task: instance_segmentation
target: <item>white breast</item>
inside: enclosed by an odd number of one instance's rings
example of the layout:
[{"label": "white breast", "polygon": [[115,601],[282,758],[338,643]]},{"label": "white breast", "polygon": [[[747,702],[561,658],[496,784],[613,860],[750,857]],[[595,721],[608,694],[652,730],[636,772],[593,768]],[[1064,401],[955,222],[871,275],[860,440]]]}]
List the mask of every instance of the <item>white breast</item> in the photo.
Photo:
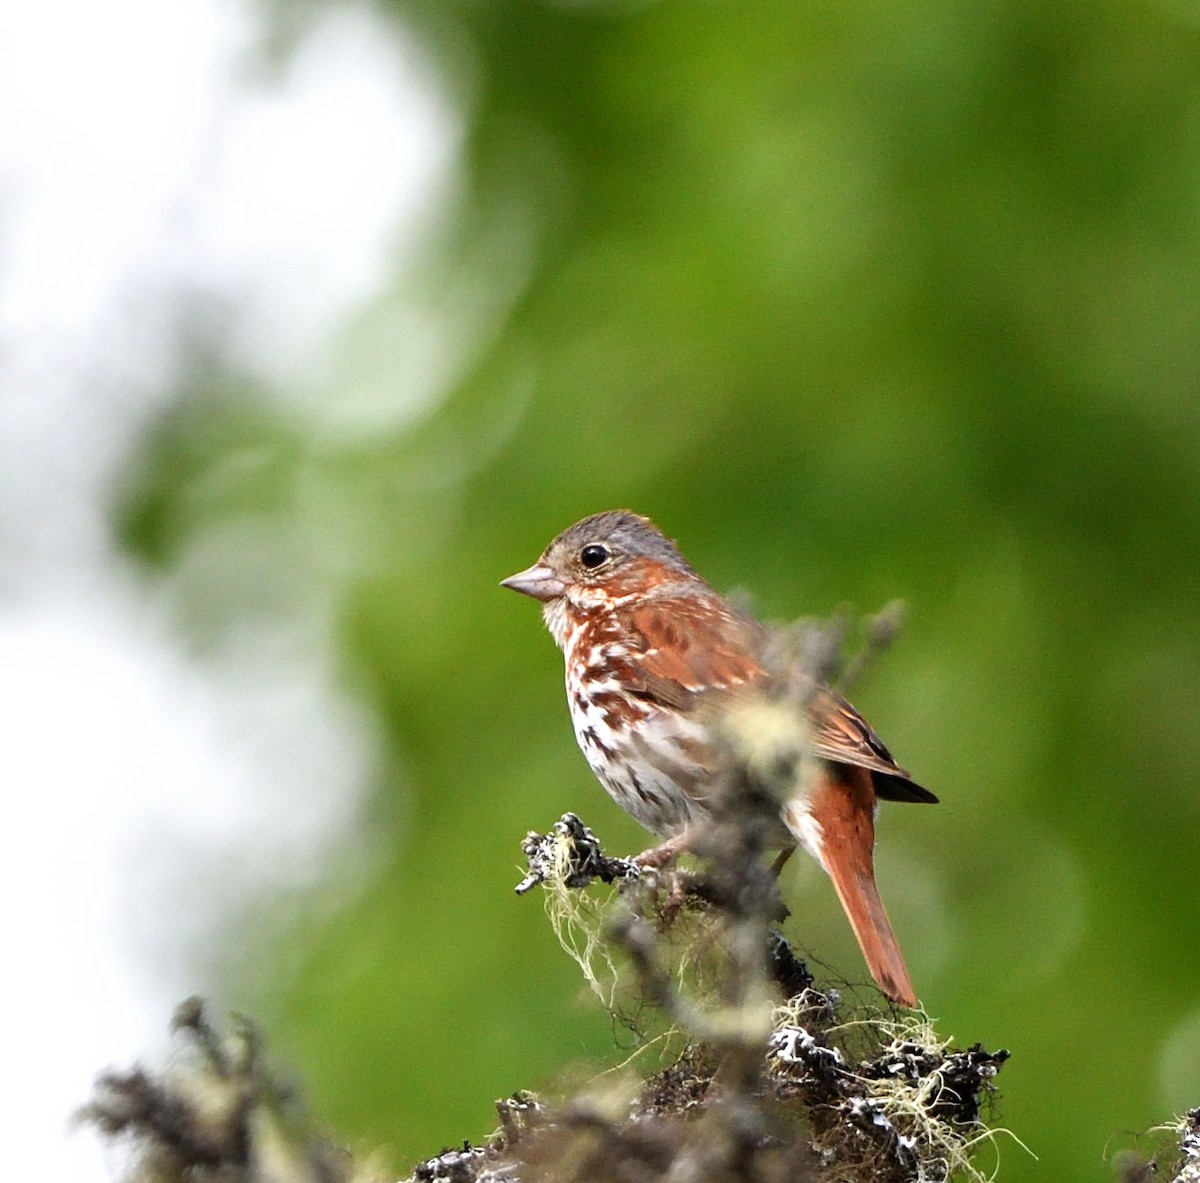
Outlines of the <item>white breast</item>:
[{"label": "white breast", "polygon": [[566,692],[576,739],[594,773],[612,797],[643,826],[662,837],[674,835],[704,815],[704,795],[710,786],[711,769],[698,762],[695,752],[704,750],[704,729],[695,719],[624,694],[614,673],[628,653],[618,642],[590,641],[580,663],[575,660],[581,629],[566,638]]}]

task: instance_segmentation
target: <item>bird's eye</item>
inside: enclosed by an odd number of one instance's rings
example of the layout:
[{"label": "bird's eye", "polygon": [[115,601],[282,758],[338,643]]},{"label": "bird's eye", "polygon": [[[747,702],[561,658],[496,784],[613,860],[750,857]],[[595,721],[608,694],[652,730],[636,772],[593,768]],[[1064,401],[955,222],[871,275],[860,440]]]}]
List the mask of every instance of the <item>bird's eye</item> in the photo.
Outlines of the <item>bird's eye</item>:
[{"label": "bird's eye", "polygon": [[585,568],[593,570],[604,564],[610,557],[610,552],[608,548],[599,544],[590,544],[583,547],[580,553],[580,561]]}]

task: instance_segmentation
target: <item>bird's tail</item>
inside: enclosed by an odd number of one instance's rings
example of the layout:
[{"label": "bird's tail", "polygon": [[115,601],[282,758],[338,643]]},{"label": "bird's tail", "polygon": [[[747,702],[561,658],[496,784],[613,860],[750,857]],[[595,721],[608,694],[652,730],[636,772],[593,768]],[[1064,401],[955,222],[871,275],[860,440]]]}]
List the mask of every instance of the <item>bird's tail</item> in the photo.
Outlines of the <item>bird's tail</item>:
[{"label": "bird's tail", "polygon": [[876,885],[873,866],[874,826],[874,795],[869,770],[842,765],[822,771],[805,804],[791,803],[784,811],[784,819],[796,838],[814,855],[829,874],[871,972],[881,991],[889,998],[909,1008],[918,1005],[911,978]]},{"label": "bird's tail", "polygon": [[917,1001],[909,972],[877,889],[872,872],[845,866],[835,858],[827,858],[826,866],[856,936],[866,962],[881,991],[889,998],[907,1007],[916,1007]]}]

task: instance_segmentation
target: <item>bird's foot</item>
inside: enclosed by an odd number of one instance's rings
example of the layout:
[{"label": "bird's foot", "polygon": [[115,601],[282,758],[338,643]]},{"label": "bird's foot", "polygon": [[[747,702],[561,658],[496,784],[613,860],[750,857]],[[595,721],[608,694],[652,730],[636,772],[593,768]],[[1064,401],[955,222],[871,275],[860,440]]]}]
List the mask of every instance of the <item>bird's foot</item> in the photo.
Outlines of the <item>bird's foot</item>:
[{"label": "bird's foot", "polygon": [[683,831],[658,845],[648,849],[635,856],[632,861],[637,866],[646,869],[661,869],[672,866],[681,854],[688,849],[689,831]]}]

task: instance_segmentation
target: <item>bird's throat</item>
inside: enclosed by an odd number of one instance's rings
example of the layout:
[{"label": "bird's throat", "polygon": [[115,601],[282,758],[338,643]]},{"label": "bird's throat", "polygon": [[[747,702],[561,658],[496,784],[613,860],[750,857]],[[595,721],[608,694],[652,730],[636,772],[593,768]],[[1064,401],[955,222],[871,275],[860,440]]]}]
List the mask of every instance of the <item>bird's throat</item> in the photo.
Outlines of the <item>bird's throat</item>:
[{"label": "bird's throat", "polygon": [[569,616],[568,605],[565,597],[558,597],[543,604],[543,617],[546,625],[559,648],[565,652],[573,626]]}]

